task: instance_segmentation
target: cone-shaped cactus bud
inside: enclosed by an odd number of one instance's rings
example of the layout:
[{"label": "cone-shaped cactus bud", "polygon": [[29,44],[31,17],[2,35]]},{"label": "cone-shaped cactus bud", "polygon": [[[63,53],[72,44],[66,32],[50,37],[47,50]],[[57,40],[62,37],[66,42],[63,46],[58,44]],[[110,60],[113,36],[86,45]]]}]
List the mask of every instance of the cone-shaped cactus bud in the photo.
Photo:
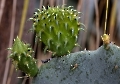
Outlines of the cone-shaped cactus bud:
[{"label": "cone-shaped cactus bud", "polygon": [[27,74],[27,75],[32,77],[36,75],[38,71],[38,68],[36,64],[36,60],[31,56],[33,53],[32,48],[31,50],[30,45],[26,44],[23,43],[23,41],[22,43],[18,37],[14,40],[14,43],[11,49],[10,48],[11,52],[10,58],[12,59],[13,63],[14,64],[16,69],[20,70]]},{"label": "cone-shaped cactus bud", "polygon": [[37,35],[37,36],[41,42],[42,41],[48,48],[48,50],[52,51],[53,53],[57,53],[54,55],[59,56],[61,56],[69,53],[67,52],[70,51],[74,48],[77,41],[77,39],[81,24],[78,20],[80,17],[78,17],[79,12],[75,11],[77,10],[72,9],[72,7],[71,6],[67,7],[58,7],[60,6],[55,7],[51,7],[45,8],[43,5],[42,9],[34,13],[34,16],[33,16],[35,20],[34,19],[33,25],[35,25],[34,28],[33,28]]},{"label": "cone-shaped cactus bud", "polygon": [[104,35],[100,37],[102,38],[104,44],[109,44],[110,42],[110,35],[106,34],[102,34]]}]

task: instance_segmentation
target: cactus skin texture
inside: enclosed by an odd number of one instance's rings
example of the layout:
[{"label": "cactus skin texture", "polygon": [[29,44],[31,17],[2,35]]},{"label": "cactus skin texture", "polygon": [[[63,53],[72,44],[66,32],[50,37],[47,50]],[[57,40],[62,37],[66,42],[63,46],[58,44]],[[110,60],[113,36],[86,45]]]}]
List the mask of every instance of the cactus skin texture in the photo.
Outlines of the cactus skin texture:
[{"label": "cactus skin texture", "polygon": [[45,64],[41,66],[37,75],[33,80],[33,84],[120,84],[120,49],[119,47],[111,43],[109,45],[108,43],[109,49],[106,50],[104,47],[105,46],[102,46],[96,50],[94,51],[84,51],[73,53],[69,54],[71,55],[64,56],[58,59],[59,58],[53,58],[50,62]]},{"label": "cactus skin texture", "polygon": [[42,10],[37,9],[39,10],[38,11],[34,13],[33,18],[29,18],[32,20],[33,20],[33,31],[34,29],[37,35],[37,38],[45,44],[47,49],[50,51],[51,51],[57,56],[62,56],[67,54],[70,53],[70,52],[76,45],[77,40],[79,31],[80,30],[83,28],[80,28],[81,23],[77,21],[81,17],[78,17],[79,12],[75,11],[77,10],[72,9],[72,7],[71,6],[67,7],[48,7],[48,9],[47,9],[43,6]]},{"label": "cactus skin texture", "polygon": [[26,73],[27,76],[32,77],[36,75],[38,71],[37,65],[36,64],[36,60],[31,56],[33,53],[32,49],[31,49],[29,44],[24,44],[23,41],[22,43],[18,37],[14,40],[14,43],[12,47],[13,48],[9,48],[11,51],[11,53],[9,57],[12,59],[13,64],[14,64],[16,69],[23,71],[25,73]]}]

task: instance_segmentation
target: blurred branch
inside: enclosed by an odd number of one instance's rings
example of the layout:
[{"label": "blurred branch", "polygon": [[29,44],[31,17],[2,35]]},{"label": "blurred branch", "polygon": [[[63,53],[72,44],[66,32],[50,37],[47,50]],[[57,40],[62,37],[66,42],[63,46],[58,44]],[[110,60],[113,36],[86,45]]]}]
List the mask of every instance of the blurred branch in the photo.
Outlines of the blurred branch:
[{"label": "blurred branch", "polygon": [[26,17],[28,6],[29,0],[24,0],[24,7],[23,8],[21,21],[20,26],[19,33],[18,37],[21,39],[23,32],[24,25]]},{"label": "blurred branch", "polygon": [[97,0],[94,0],[95,5],[95,9],[96,19],[96,33],[97,37],[96,44],[96,50],[98,48],[100,43],[100,39],[99,26],[99,13],[98,4]]},{"label": "blurred branch", "polygon": [[55,0],[48,0],[49,4],[51,7],[54,6]]},{"label": "blurred branch", "polygon": [[[88,29],[89,24],[90,20],[90,10],[91,12],[90,7],[91,4],[89,3],[92,1],[88,0],[83,0],[82,4],[85,6],[82,6],[83,13],[84,15],[84,19],[83,17],[84,21],[84,25],[86,26],[86,32],[80,34],[83,34],[80,36],[83,36],[81,40],[81,44],[83,48],[87,47],[85,45],[87,44],[85,44],[87,40],[87,35],[89,34]],[[78,41],[79,41],[79,40],[78,39]]]},{"label": "blurred branch", "polygon": [[5,1],[7,0],[1,0],[0,11],[0,25],[1,23],[2,17],[5,4]]},{"label": "blurred branch", "polygon": [[106,11],[105,22],[104,33],[105,35],[106,33],[106,29],[107,21],[108,9],[108,5],[109,1],[107,0],[106,7]]},{"label": "blurred branch", "polygon": [[83,0],[79,0],[77,8],[78,11],[82,10],[81,9]]},{"label": "blurred branch", "polygon": [[43,0],[40,0],[40,6],[39,6],[41,10],[43,4]]},{"label": "blurred branch", "polygon": [[[14,65],[12,64],[9,71],[10,71],[9,74],[7,82],[7,84],[11,84],[11,81],[14,70]],[[10,59],[9,58],[9,60],[10,60]]]},{"label": "blurred branch", "polygon": [[114,31],[115,27],[114,29],[115,25],[115,21],[116,15],[116,11],[117,1],[119,0],[114,0],[114,4],[113,4],[111,13],[110,22],[110,29],[109,31],[110,35],[112,41],[113,39],[113,35]]},{"label": "blurred branch", "polygon": [[100,23],[100,28],[102,28],[102,30],[100,29],[103,33],[105,19],[104,20],[105,16],[105,13],[104,13],[106,2],[106,0],[100,1],[102,0],[99,0],[99,11]]},{"label": "blurred branch", "polygon": [[[11,26],[10,35],[9,44],[9,48],[12,47],[13,37],[14,39],[14,34],[15,20],[16,10],[16,6],[17,0],[13,0],[13,4],[12,13],[12,17]],[[8,72],[9,68],[10,64],[9,66],[10,62],[10,60],[9,58],[6,62],[5,70],[3,79],[3,83],[1,84],[6,84],[7,80]],[[7,56],[8,54],[9,56],[10,52],[9,50]],[[9,84],[10,84],[10,83],[9,82]]]},{"label": "blurred branch", "polygon": [[[22,19],[21,19],[21,24],[20,24],[19,35],[18,36],[21,40],[22,34],[23,34],[24,23],[25,23],[26,13],[27,13],[28,4],[29,0],[24,0],[24,7],[23,7],[23,11],[22,11]],[[12,76],[14,70],[14,66],[12,64],[10,68],[9,78],[8,78],[7,84],[10,84]],[[14,22],[13,22],[15,26],[15,13],[16,13],[16,2],[18,2],[15,0],[13,1],[13,5],[14,5],[13,8],[15,8],[14,11],[15,12],[13,15],[14,17],[12,17],[14,20],[13,20]],[[12,42],[10,47],[12,47]],[[12,38],[12,41],[13,41],[13,38]],[[9,59],[9,62],[10,62],[10,59]],[[11,23],[13,25],[12,23]],[[13,33],[15,33],[13,32]],[[15,6],[15,7],[14,6]],[[10,54],[10,53],[9,54]]]},{"label": "blurred branch", "polygon": [[61,5],[66,5],[67,1],[68,0],[56,0],[56,5],[60,6],[58,5],[63,6]]},{"label": "blurred branch", "polygon": [[63,1],[62,4],[64,5],[65,4],[65,0],[61,0]]}]

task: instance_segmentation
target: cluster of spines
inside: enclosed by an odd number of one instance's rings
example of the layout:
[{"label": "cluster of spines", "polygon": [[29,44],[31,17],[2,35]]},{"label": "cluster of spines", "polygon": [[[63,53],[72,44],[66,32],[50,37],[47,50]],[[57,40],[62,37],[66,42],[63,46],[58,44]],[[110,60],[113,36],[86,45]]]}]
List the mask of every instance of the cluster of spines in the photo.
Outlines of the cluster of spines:
[{"label": "cluster of spines", "polygon": [[18,37],[15,39],[14,38],[14,43],[12,47],[13,48],[7,48],[12,51],[11,52],[11,53],[9,57],[12,59],[13,64],[14,64],[16,69],[19,70],[24,71],[22,72],[26,73],[26,75],[32,77],[36,75],[38,71],[38,68],[36,64],[36,60],[32,57],[33,52],[32,49],[31,49],[29,44],[24,44],[23,41],[22,43]]},{"label": "cluster of spines", "polygon": [[49,50],[56,54],[58,56],[64,55],[70,52],[76,44],[78,37],[79,30],[81,30],[80,25],[83,23],[78,22],[78,19],[81,17],[78,17],[78,15],[80,12],[75,11],[77,10],[72,9],[72,6],[66,7],[58,7],[60,6],[54,7],[50,7],[48,6],[47,10],[43,5],[42,10],[39,10],[38,8],[37,12],[34,13],[33,18],[29,18],[32,20],[33,20],[33,31],[34,29],[37,35],[37,38],[41,39],[39,40],[41,41],[47,46]]}]

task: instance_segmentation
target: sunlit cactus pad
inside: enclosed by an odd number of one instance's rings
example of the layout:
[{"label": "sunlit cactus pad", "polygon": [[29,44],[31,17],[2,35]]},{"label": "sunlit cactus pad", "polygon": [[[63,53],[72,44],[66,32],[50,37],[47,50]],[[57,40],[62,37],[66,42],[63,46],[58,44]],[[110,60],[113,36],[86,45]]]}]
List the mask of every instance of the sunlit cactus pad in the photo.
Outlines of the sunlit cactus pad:
[{"label": "sunlit cactus pad", "polygon": [[33,84],[120,84],[120,48],[115,45],[111,43],[110,45],[109,43],[109,49],[107,50],[102,46],[96,50],[94,51],[84,51],[73,53],[69,55],[59,58],[54,58],[49,62],[41,66],[37,75],[33,80]]},{"label": "sunlit cactus pad", "polygon": [[32,77],[36,75],[38,71],[37,64],[36,66],[36,61],[32,56],[33,52],[31,48],[30,49],[30,45],[26,44],[25,45],[22,41],[21,43],[21,40],[17,37],[14,41],[12,48],[8,48],[11,50],[11,53],[9,57],[12,59],[13,64],[14,64],[16,69],[19,70],[23,71],[27,76],[31,76]]},{"label": "sunlit cactus pad", "polygon": [[78,17],[79,13],[70,6],[68,7],[58,7],[60,6],[55,7],[51,7],[45,8],[43,5],[43,7],[40,11],[38,8],[38,11],[34,13],[33,18],[31,18],[29,19],[33,20],[33,29],[36,33],[37,34],[37,38],[41,41],[46,45],[46,49],[47,49],[53,52],[56,56],[60,56],[68,54],[76,45],[76,44],[78,37],[79,30],[81,30],[80,26],[83,24],[78,21],[78,19],[81,17]]}]

